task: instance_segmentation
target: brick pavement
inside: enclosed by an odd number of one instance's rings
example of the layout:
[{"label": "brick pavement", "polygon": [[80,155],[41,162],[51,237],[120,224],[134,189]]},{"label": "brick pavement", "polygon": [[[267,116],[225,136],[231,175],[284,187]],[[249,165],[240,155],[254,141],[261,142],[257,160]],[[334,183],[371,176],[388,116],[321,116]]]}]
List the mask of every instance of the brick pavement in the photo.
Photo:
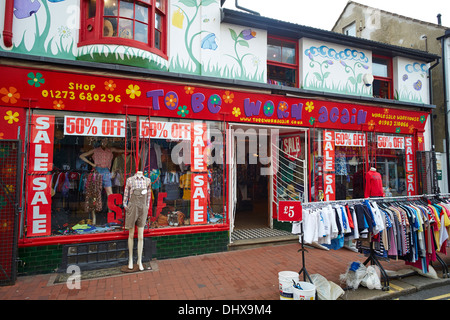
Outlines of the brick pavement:
[{"label": "brick pavement", "polygon": [[[65,283],[54,284],[55,274],[50,274],[18,277],[15,285],[0,287],[0,300],[279,300],[278,285],[278,271],[300,271],[301,266],[300,244],[287,244],[211,254],[166,260],[152,261],[153,270],[134,273],[128,273],[81,281],[81,289],[69,289]],[[309,274],[321,274],[330,281],[340,284],[339,276],[346,271],[350,263],[354,261],[365,262],[364,256],[345,249],[325,251],[317,248],[307,248],[306,259],[306,268]],[[387,270],[395,271],[405,268],[404,261],[382,262]]]}]

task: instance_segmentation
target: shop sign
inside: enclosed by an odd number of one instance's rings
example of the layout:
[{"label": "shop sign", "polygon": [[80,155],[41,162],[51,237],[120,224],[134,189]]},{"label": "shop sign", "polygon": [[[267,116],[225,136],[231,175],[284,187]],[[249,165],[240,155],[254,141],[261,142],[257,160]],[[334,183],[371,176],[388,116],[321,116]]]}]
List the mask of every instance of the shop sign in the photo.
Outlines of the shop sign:
[{"label": "shop sign", "polygon": [[[161,117],[185,119],[197,119],[248,123],[266,125],[281,125],[355,131],[369,131],[403,134],[411,134],[415,132],[424,132],[429,112],[385,108],[347,103],[299,98],[272,94],[264,94],[233,90],[228,88],[215,88],[175,84],[167,82],[156,82],[135,79],[92,75],[17,67],[1,66],[1,73],[9,75],[0,79],[1,92],[14,91],[14,95],[27,97],[24,99],[5,99],[5,106],[28,108],[28,101],[38,101],[32,105],[41,109],[53,109],[65,111],[90,112],[117,114],[130,114],[151,117],[156,116]],[[100,123],[96,129],[100,134]],[[90,122],[85,133],[92,126]]]},{"label": "shop sign", "polygon": [[283,138],[282,141],[283,151],[286,157],[291,160],[295,160],[299,158],[301,154],[301,137],[299,136],[290,136],[292,137]]},{"label": "shop sign", "polygon": [[413,139],[412,137],[408,137],[406,138],[405,139],[406,148],[405,152],[406,160],[405,166],[406,164],[406,177],[407,191],[407,195],[411,196],[416,194],[415,181],[414,155],[414,150]]},{"label": "shop sign", "polygon": [[335,160],[335,132],[326,130],[328,131],[324,131],[323,148],[323,161],[324,183],[324,201],[331,201],[335,200]]},{"label": "shop sign", "polygon": [[377,136],[377,148],[384,149],[405,149],[405,142],[404,137],[384,136],[381,135]]},{"label": "shop sign", "polygon": [[190,140],[191,134],[191,123],[167,122],[154,121],[144,120],[140,120],[140,137],[143,138],[159,139],[182,140]]},{"label": "shop sign", "polygon": [[365,147],[365,143],[366,137],[364,133],[353,133],[335,132],[335,146],[356,147]]},{"label": "shop sign", "polygon": [[202,224],[207,223],[207,207],[208,203],[207,199],[208,193],[208,180],[206,156],[205,154],[206,148],[207,127],[205,123],[199,122],[194,122],[191,129],[191,194],[190,209],[191,224]]},{"label": "shop sign", "polygon": [[53,170],[53,154],[54,132],[54,116],[40,115],[33,115],[31,120],[30,145],[30,157],[28,174],[27,179],[28,192],[27,207],[27,236],[43,236],[50,235],[51,231],[51,176],[50,172]]},{"label": "shop sign", "polygon": [[278,206],[278,221],[287,222],[293,222],[302,221],[302,205],[300,201],[279,201]]},{"label": "shop sign", "polygon": [[126,129],[125,119],[109,118],[88,117],[74,116],[64,116],[64,135],[90,136],[113,137],[125,137],[125,127]]}]

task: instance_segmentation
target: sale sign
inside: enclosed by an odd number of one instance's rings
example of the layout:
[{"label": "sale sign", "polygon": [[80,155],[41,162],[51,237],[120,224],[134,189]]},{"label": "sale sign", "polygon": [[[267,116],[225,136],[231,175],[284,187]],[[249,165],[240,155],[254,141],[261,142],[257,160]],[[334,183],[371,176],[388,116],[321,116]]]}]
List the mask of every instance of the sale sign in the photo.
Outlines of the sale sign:
[{"label": "sale sign", "polygon": [[302,221],[302,205],[300,201],[279,201],[278,208],[278,220],[284,222],[293,222]]},{"label": "sale sign", "polygon": [[335,146],[356,147],[365,147],[365,142],[366,138],[364,133],[335,132]]},{"label": "sale sign", "polygon": [[27,231],[28,236],[43,236],[51,234],[51,177],[50,173],[53,168],[54,119],[54,116],[38,115],[33,115],[31,121],[29,170],[27,180],[28,191],[27,208]]},{"label": "sale sign", "polygon": [[379,135],[381,136],[377,136],[377,147],[381,149],[404,149],[405,147],[405,142],[404,137],[384,136]]},{"label": "sale sign", "polygon": [[64,116],[64,135],[94,136],[111,137],[125,137],[125,131],[126,127],[125,123],[125,119],[107,118],[86,117],[74,116]]},{"label": "sale sign", "polygon": [[208,186],[208,182],[207,165],[205,152],[206,148],[206,139],[207,127],[205,123],[199,122],[193,122],[191,130],[191,201],[190,205],[191,209],[191,224],[203,224],[207,222]]},{"label": "sale sign", "polygon": [[335,155],[335,132],[326,130],[328,131],[324,131],[323,148],[324,155],[323,160],[324,184],[324,195],[325,201],[330,201],[335,200],[335,159],[334,161]]},{"label": "sale sign", "polygon": [[191,123],[168,122],[152,121],[144,120],[140,120],[140,137],[143,138],[159,139],[182,140],[190,140],[191,134]]},{"label": "sale sign", "polygon": [[416,194],[415,174],[414,161],[414,156],[415,152],[414,149],[413,138],[411,137],[406,137],[405,140],[405,154],[406,158],[405,161],[406,177],[407,191],[407,195],[411,196]]},{"label": "sale sign", "polygon": [[301,137],[299,136],[293,136],[285,138],[282,139],[282,143],[283,151],[286,157],[291,160],[294,160],[299,158],[301,154]]}]

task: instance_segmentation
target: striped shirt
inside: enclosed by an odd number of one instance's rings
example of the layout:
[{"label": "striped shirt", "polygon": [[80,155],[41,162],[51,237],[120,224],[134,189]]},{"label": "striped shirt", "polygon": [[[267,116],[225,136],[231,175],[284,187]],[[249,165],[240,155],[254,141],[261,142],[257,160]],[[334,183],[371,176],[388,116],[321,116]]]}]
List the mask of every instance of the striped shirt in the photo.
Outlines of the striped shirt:
[{"label": "striped shirt", "polygon": [[124,206],[128,205],[129,196],[132,194],[135,189],[146,189],[147,191],[147,205],[151,204],[150,203],[151,197],[151,181],[149,178],[142,176],[140,177],[136,175],[132,177],[131,177],[126,180],[126,186],[124,192],[124,197],[123,202]]}]

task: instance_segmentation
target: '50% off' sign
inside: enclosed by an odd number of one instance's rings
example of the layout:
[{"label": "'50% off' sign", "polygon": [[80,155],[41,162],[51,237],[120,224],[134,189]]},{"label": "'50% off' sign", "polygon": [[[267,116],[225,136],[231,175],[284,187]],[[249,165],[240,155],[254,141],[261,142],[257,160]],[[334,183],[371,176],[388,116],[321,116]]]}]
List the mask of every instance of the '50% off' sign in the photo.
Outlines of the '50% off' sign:
[{"label": "'50% off' sign", "polygon": [[125,137],[125,119],[105,118],[86,117],[70,116],[65,116],[64,123],[64,135],[94,136],[115,137]]}]

